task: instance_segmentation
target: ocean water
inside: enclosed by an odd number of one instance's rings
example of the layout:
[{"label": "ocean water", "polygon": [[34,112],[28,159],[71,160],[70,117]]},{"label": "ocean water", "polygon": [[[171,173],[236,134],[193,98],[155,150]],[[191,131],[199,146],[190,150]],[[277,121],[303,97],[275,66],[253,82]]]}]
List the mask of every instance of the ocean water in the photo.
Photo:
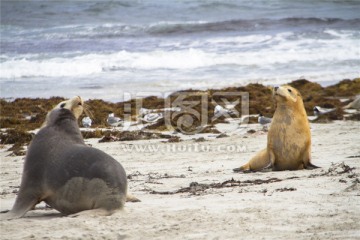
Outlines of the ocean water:
[{"label": "ocean water", "polygon": [[120,101],[126,92],[136,96],[160,94],[188,88],[202,89],[244,85],[250,83],[261,83],[269,85],[277,85],[301,78],[305,78],[325,85],[347,78],[360,77],[360,0],[258,0],[235,0],[231,1],[209,0],[188,1],[184,0],[174,0],[82,1],[78,0],[46,1],[35,0],[13,1],[0,1],[1,15],[0,93],[2,98],[63,96],[68,97],[79,95],[85,98],[99,98],[111,101]]}]

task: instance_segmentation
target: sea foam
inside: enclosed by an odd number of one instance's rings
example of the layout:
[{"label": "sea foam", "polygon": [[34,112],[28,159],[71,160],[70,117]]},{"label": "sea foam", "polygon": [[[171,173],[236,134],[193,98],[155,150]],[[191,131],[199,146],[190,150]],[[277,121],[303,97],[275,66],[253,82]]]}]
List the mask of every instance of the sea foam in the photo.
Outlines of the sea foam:
[{"label": "sea foam", "polygon": [[[319,69],[329,68],[329,66],[346,68],[350,69],[360,62],[360,51],[357,38],[352,36],[350,31],[342,32],[329,29],[323,32],[334,37],[318,39],[312,39],[290,32],[280,33],[273,36],[269,35],[261,35],[219,37],[196,40],[179,46],[177,42],[168,42],[166,47],[163,46],[150,51],[131,51],[125,50],[108,53],[81,53],[58,56],[54,57],[50,55],[35,54],[12,57],[4,55],[1,56],[1,79],[12,79],[32,77],[60,77],[85,76],[107,72],[116,71],[168,70],[215,69],[222,66],[230,66],[240,71],[256,71],[256,69],[264,69],[273,70],[281,73],[283,69],[289,68],[294,69],[305,69],[312,71],[315,65]],[[173,50],[169,49],[173,45]]]}]

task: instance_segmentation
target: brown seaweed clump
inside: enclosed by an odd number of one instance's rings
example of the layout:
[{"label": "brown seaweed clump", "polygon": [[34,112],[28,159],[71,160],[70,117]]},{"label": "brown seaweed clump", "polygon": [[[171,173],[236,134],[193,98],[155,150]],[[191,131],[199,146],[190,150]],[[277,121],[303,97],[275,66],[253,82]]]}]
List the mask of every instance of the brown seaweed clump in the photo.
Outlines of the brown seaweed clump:
[{"label": "brown seaweed clump", "polygon": [[30,145],[29,144],[33,137],[33,134],[32,134],[20,129],[6,129],[5,131],[1,131],[0,134],[0,144],[13,144],[13,146],[7,151],[12,151],[14,155],[18,156],[22,156],[26,154],[25,153],[24,146]]},{"label": "brown seaweed clump", "polygon": [[169,136],[159,133],[155,133],[140,131],[106,131],[105,134],[102,139],[99,140],[100,144],[102,142],[124,141],[147,140],[152,139],[158,139],[162,138],[169,139]]},{"label": "brown seaweed clump", "polygon": [[49,111],[60,102],[64,100],[64,98],[58,97],[53,97],[49,99],[44,99],[38,98],[34,99],[28,98],[22,98],[16,99],[11,102],[5,101],[4,99],[0,99],[0,108],[1,112],[0,117],[0,128],[16,128],[24,130],[33,130],[40,127],[44,121],[47,113]]},{"label": "brown seaweed clump", "polygon": [[81,133],[84,139],[95,138],[102,138],[102,137],[112,131],[108,130],[105,130],[97,129],[94,131],[81,131]]},{"label": "brown seaweed clump", "polygon": [[315,122],[329,122],[332,120],[343,120],[344,111],[343,110],[344,104],[340,101],[339,97],[346,97],[351,98],[355,96],[360,93],[360,79],[348,80],[344,80],[334,85],[327,87],[323,88],[320,84],[311,82],[305,79],[301,79],[292,82],[289,84],[299,90],[303,97],[304,105],[308,115],[314,115],[313,110],[314,106],[319,106],[325,108],[335,108],[335,111],[319,117]]},{"label": "brown seaweed clump", "polygon": [[354,96],[360,94],[360,78],[356,78],[352,80],[348,79],[343,80],[336,84],[325,88],[325,95],[327,96],[340,97],[347,97]]}]

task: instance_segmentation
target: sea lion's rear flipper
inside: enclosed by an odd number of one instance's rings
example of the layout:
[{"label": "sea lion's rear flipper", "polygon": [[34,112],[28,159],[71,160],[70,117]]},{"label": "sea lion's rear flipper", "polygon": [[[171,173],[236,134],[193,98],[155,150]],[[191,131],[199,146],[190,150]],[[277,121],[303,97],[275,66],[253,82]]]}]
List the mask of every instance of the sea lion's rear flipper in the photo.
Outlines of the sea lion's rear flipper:
[{"label": "sea lion's rear flipper", "polygon": [[322,168],[315,165],[313,165],[310,161],[305,168],[305,169],[310,170],[311,170],[318,168]]},{"label": "sea lion's rear flipper", "polygon": [[141,202],[141,200],[134,196],[130,194],[127,194],[126,197],[126,202]]},{"label": "sea lion's rear flipper", "polygon": [[238,168],[233,169],[234,172],[244,172],[259,171],[272,166],[272,164],[269,158],[269,153],[268,155],[267,147],[256,154],[249,162],[242,166]]}]

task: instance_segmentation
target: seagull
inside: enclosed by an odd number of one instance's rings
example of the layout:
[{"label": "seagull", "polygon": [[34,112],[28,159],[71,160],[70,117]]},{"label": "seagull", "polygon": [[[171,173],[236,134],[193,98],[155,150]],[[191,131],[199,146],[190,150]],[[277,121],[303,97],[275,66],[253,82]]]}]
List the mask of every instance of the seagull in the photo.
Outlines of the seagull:
[{"label": "seagull", "polygon": [[318,116],[307,116],[308,120],[310,121],[314,121],[318,119]]},{"label": "seagull", "polygon": [[230,114],[234,111],[226,109],[223,107],[219,105],[216,105],[214,109],[214,116],[219,117],[226,114]]},{"label": "seagull", "polygon": [[229,110],[234,110],[237,104],[237,103],[233,104],[227,104],[226,103],[225,108]]},{"label": "seagull", "polygon": [[265,117],[260,113],[258,117],[258,123],[260,123],[262,125],[266,125],[270,123],[271,123],[272,119],[272,118]]},{"label": "seagull", "polygon": [[91,127],[92,123],[92,121],[90,117],[87,116],[83,118],[82,121],[82,125],[86,128],[87,128]]},{"label": "seagull", "polygon": [[159,120],[163,118],[163,113],[150,113],[146,114],[143,118],[144,121],[149,123],[153,123],[158,121]]},{"label": "seagull", "polygon": [[160,111],[167,112],[165,111],[174,112],[180,112],[181,110],[181,108],[179,107],[169,107],[171,108],[167,108],[159,109],[159,111]]},{"label": "seagull", "polygon": [[335,111],[335,108],[324,108],[317,106],[316,105],[313,109],[315,117],[316,116],[322,115]]},{"label": "seagull", "polygon": [[139,111],[139,116],[141,116],[141,117],[152,112],[153,110],[148,109],[144,108],[140,108]]},{"label": "seagull", "polygon": [[108,116],[107,121],[108,124],[114,127],[116,127],[123,124],[123,120],[121,118],[117,117],[114,116],[114,113],[110,113]]}]

